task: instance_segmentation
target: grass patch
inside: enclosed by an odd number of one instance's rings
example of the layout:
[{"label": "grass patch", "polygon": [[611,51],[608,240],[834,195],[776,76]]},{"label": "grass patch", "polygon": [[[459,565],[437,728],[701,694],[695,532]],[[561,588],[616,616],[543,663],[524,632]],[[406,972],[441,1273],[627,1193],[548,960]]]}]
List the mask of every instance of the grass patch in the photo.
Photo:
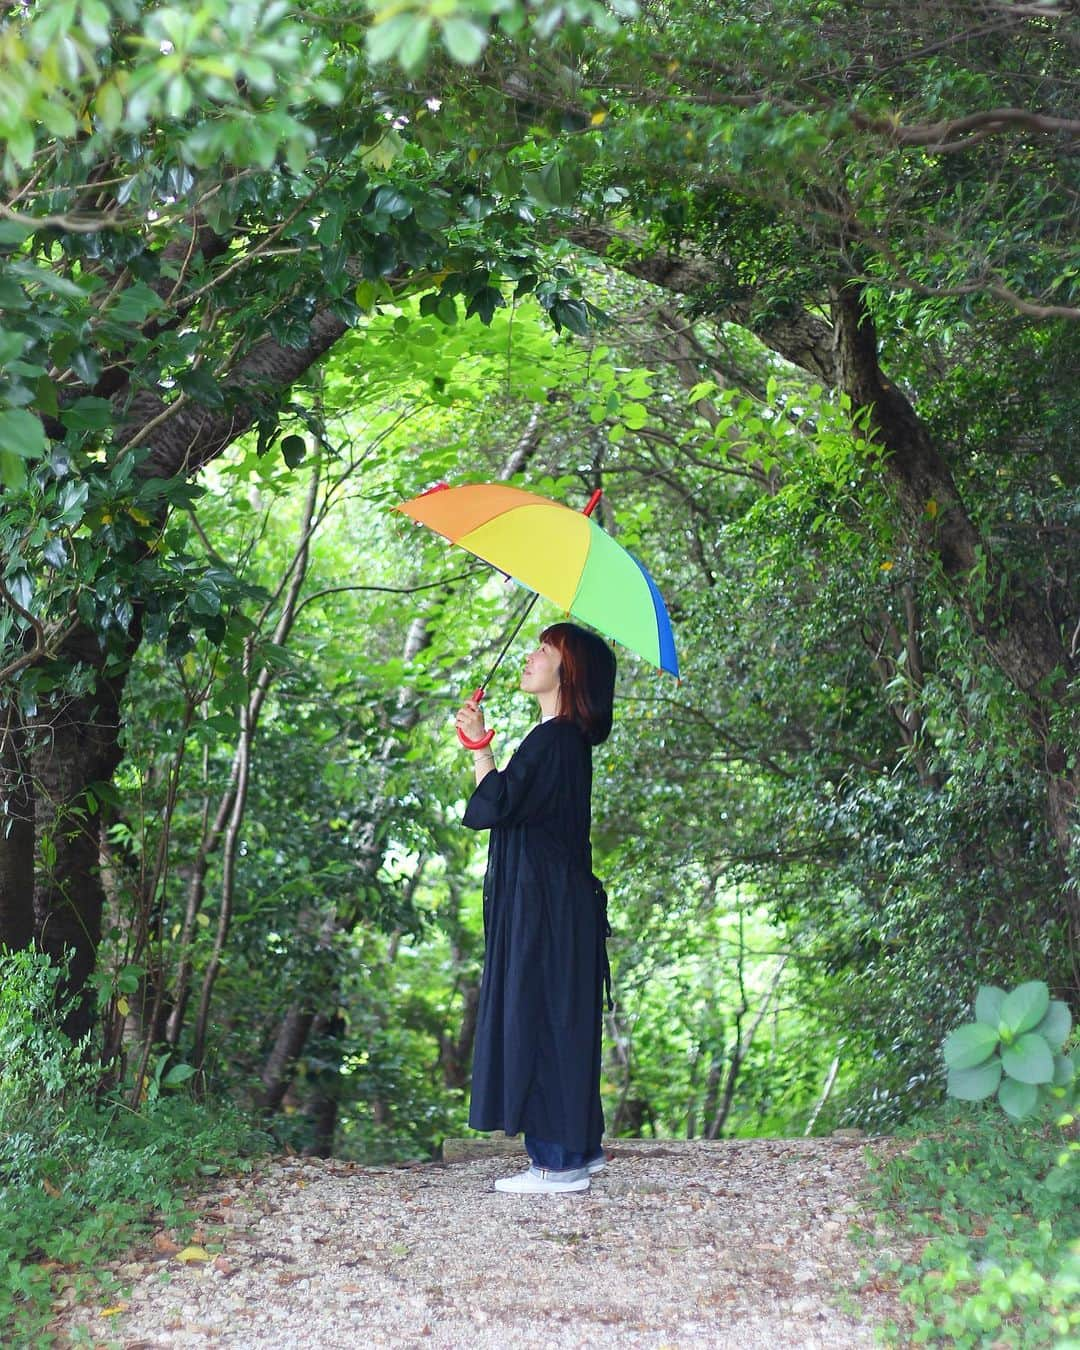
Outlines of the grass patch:
[{"label": "grass patch", "polygon": [[160,1225],[181,1230],[196,1220],[186,1209],[184,1191],[189,1184],[216,1173],[248,1170],[250,1152],[263,1151],[270,1141],[235,1114],[198,1106],[186,1099],[169,1099],[136,1114],[114,1104],[77,1104],[54,1139],[42,1140],[25,1133],[9,1135],[0,1142],[0,1326],[7,1327],[5,1345],[48,1346],[52,1340],[45,1327],[54,1314],[53,1302],[65,1287],[73,1287],[79,1298],[110,1298],[118,1283],[103,1266]]},{"label": "grass patch", "polygon": [[96,1089],[100,1071],[86,1047],[74,1047],[58,1028],[62,1011],[55,996],[60,973],[34,952],[0,952],[0,1326],[4,1346],[37,1347],[53,1343],[47,1328],[59,1296],[72,1288],[79,1298],[109,1297],[118,1283],[105,1266],[158,1225],[180,1228],[196,1218],[186,1212],[184,1193],[189,1184],[218,1172],[246,1170],[248,1155],[267,1151],[271,1141],[235,1110],[219,1105],[198,1105],[185,1094],[154,1084],[154,1099],[135,1112],[119,1097],[102,1096]]},{"label": "grass patch", "polygon": [[1080,1168],[1058,1166],[1069,1141],[1056,1126],[1016,1126],[992,1102],[963,1109],[952,1105],[910,1124],[897,1134],[917,1141],[894,1156],[873,1162],[879,1217],[895,1231],[904,1254],[880,1258],[879,1272],[897,1283],[908,1314],[905,1326],[891,1325],[886,1336],[894,1344],[945,1344],[961,1347],[1053,1347],[1080,1350]]}]

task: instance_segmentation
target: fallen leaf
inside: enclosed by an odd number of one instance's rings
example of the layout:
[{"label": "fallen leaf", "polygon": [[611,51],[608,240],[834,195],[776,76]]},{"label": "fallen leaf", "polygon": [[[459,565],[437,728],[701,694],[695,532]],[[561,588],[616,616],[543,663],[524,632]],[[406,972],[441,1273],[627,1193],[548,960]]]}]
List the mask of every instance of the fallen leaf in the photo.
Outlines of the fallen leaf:
[{"label": "fallen leaf", "polygon": [[230,1276],[235,1273],[235,1267],[225,1258],[219,1255],[215,1257],[212,1263],[213,1269],[225,1276]]},{"label": "fallen leaf", "polygon": [[126,1311],[128,1304],[121,1303],[102,1309],[100,1315],[104,1317],[114,1316],[122,1312]]},{"label": "fallen leaf", "polygon": [[172,1256],[180,1251],[180,1246],[173,1241],[164,1230],[160,1230],[154,1234],[153,1245],[156,1251],[162,1254]]},{"label": "fallen leaf", "polygon": [[184,1263],[195,1262],[205,1262],[211,1260],[210,1254],[201,1246],[190,1245],[176,1253],[176,1259]]},{"label": "fallen leaf", "polygon": [[43,1188],[48,1195],[53,1198],[60,1198],[63,1192],[58,1188],[45,1177],[42,1181]]}]

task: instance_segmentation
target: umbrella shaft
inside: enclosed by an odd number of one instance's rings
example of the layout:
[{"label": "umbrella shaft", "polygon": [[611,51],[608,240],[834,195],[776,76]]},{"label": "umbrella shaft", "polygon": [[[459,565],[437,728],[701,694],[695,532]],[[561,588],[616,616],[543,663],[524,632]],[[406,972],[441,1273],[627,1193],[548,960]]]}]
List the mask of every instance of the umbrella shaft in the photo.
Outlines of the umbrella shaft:
[{"label": "umbrella shaft", "polygon": [[480,685],[480,689],[486,689],[510,647],[539,598],[539,593],[534,593],[524,608],[522,614],[487,675]]}]

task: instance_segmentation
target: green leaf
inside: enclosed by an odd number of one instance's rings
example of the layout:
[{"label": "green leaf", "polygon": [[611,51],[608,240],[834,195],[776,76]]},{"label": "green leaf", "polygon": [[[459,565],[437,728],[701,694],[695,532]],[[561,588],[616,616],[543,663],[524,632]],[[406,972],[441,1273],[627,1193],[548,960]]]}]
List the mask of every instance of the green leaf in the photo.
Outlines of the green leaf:
[{"label": "green leaf", "polygon": [[469,19],[458,17],[452,17],[443,21],[442,26],[443,43],[452,59],[460,64],[469,65],[477,61],[482,53],[488,39],[486,31]]},{"label": "green leaf", "polygon": [[281,443],[281,449],[283,457],[288,467],[295,468],[302,462],[307,452],[307,444],[303,437],[296,435],[291,435],[284,438]]},{"label": "green leaf", "polygon": [[990,1096],[997,1090],[1002,1078],[1002,1067],[1000,1059],[995,1058],[991,1062],[972,1068],[950,1070],[947,1079],[946,1091],[948,1095],[960,1100],[971,1101],[982,1100]]},{"label": "green leaf", "polygon": [[114,411],[108,400],[91,396],[85,396],[77,400],[64,409],[61,415],[61,420],[67,429],[76,431],[93,430],[102,430],[109,426],[113,419]]},{"label": "green leaf", "polygon": [[75,525],[83,518],[85,506],[89,496],[89,484],[86,480],[77,481],[70,479],[62,484],[58,497],[59,514],[56,519],[56,524]]},{"label": "green leaf", "polygon": [[1076,1070],[1071,1057],[1057,1053],[1054,1057],[1054,1075],[1051,1084],[1056,1087],[1064,1087],[1069,1085],[1076,1075]]},{"label": "green leaf", "polygon": [[1061,1195],[1072,1192],[1078,1181],[1077,1174],[1080,1170],[1075,1166],[1058,1165],[1054,1167],[1045,1179],[1044,1186],[1052,1193]]},{"label": "green leaf", "polygon": [[100,377],[101,369],[100,360],[97,352],[85,347],[74,349],[70,357],[70,365],[82,382],[91,387],[95,386]]},{"label": "green leaf", "polygon": [[196,1072],[194,1067],[184,1062],[173,1066],[165,1076],[162,1081],[165,1086],[176,1086],[193,1077]]},{"label": "green leaf", "polygon": [[0,222],[0,246],[10,247],[19,245],[34,232],[31,226],[15,221],[4,220]]},{"label": "green leaf", "polygon": [[224,398],[221,388],[205,368],[199,367],[182,372],[178,377],[177,382],[186,393],[197,402],[207,407],[220,407],[224,405]]},{"label": "green leaf", "polygon": [[398,46],[396,55],[399,63],[408,74],[415,74],[424,66],[427,60],[432,23],[428,18],[419,19],[412,17],[408,30]]},{"label": "green leaf", "polygon": [[944,1041],[943,1048],[945,1063],[950,1069],[963,1070],[983,1064],[997,1048],[999,1038],[996,1028],[987,1027],[983,1022],[964,1024],[950,1033]]},{"label": "green leaf", "polygon": [[56,386],[47,375],[43,374],[35,382],[35,404],[39,411],[45,415],[56,416],[59,412],[59,403]]},{"label": "green leaf", "polygon": [[1026,1084],[1039,1084],[1052,1082],[1054,1074],[1054,1064],[1053,1053],[1043,1037],[1032,1031],[1021,1036],[1010,1045],[1003,1047],[1001,1057],[1004,1070],[1012,1078]]},{"label": "green leaf", "polygon": [[490,325],[495,309],[503,306],[505,302],[500,291],[494,287],[488,286],[482,286],[470,299],[466,308],[466,318],[476,314],[485,325]]},{"label": "green leaf", "polygon": [[996,986],[981,986],[978,991],[975,1002],[975,1016],[977,1021],[991,1025],[996,1029],[999,1025],[1001,1007],[1006,997],[1006,991]]},{"label": "green leaf", "polygon": [[1019,1121],[1033,1114],[1039,1106],[1039,1093],[1035,1086],[1006,1077],[1002,1081],[998,1094],[998,1099],[1001,1106],[1012,1119]]},{"label": "green leaf", "polygon": [[25,464],[22,458],[13,452],[0,447],[0,485],[12,492],[18,492],[25,486],[27,479]]},{"label": "green leaf", "polygon": [[1049,990],[1044,981],[1029,981],[1019,986],[1006,996],[1001,1007],[999,1026],[1002,1035],[1018,1036],[1033,1029],[1041,1021],[1049,1006]]},{"label": "green leaf", "polygon": [[42,550],[42,558],[49,567],[56,568],[64,567],[68,560],[68,554],[67,547],[63,539],[53,534],[46,542]]},{"label": "green leaf", "polygon": [[1068,1038],[1072,1027],[1072,1016],[1067,1004],[1059,1000],[1051,1000],[1045,1015],[1034,1029],[1040,1035],[1056,1050],[1061,1048]]},{"label": "green leaf", "polygon": [[551,308],[551,316],[558,330],[564,327],[579,336],[586,336],[590,331],[587,306],[581,300],[566,300],[557,302]]},{"label": "green leaf", "polygon": [[40,419],[25,409],[0,409],[0,450],[28,459],[41,458],[48,446],[48,441]]},{"label": "green leaf", "polygon": [[366,31],[365,44],[369,59],[374,63],[386,62],[394,56],[418,22],[412,13],[396,14],[384,22],[374,24]]},{"label": "green leaf", "polygon": [[163,308],[163,303],[159,296],[143,282],[137,282],[121,293],[108,312],[109,318],[124,324],[137,325],[141,324],[152,314],[157,312]]},{"label": "green leaf", "polygon": [[122,122],[124,111],[124,102],[123,97],[116,83],[110,80],[99,88],[95,102],[95,113],[106,131],[115,132]]},{"label": "green leaf", "polygon": [[388,215],[393,219],[404,219],[413,213],[413,206],[409,198],[392,186],[382,185],[374,193],[371,210],[377,213]]},{"label": "green leaf", "polygon": [[544,195],[553,206],[567,206],[572,204],[577,193],[580,182],[580,178],[575,167],[564,158],[556,158],[548,163],[541,171],[539,176]]}]

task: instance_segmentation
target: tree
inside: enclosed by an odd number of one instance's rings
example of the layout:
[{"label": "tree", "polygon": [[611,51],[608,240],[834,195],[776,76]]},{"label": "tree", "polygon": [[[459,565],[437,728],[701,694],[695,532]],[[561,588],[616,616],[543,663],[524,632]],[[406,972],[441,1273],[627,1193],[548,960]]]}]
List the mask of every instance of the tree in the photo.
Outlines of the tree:
[{"label": "tree", "polygon": [[[1075,921],[1076,649],[1075,284],[1066,171],[1076,130],[1068,109],[1070,18],[1057,7],[979,6],[948,0],[902,12],[777,1],[752,18],[718,5],[412,3],[293,11],[217,1],[160,8],[123,3],[23,7],[3,29],[9,68],[0,297],[14,319],[4,338],[0,616],[5,833],[0,841],[0,940],[76,949],[75,983],[93,968],[106,876],[97,869],[132,660],[143,645],[172,663],[245,649],[243,559],[216,560],[184,523],[204,484],[229,497],[226,450],[293,468],[334,451],[324,428],[361,400],[389,419],[406,404],[453,405],[476,319],[525,344],[533,376],[520,406],[487,405],[485,426],[544,441],[538,466],[560,484],[618,481],[623,542],[644,538],[674,595],[691,696],[635,692],[635,709],[667,709],[665,780],[657,782],[647,718],[617,757],[618,807],[597,824],[630,881],[620,900],[645,932],[649,897],[718,876],[751,888],[794,939],[784,988],[803,982],[840,1028],[861,1001],[874,1009],[851,1038],[923,1073],[930,1018],[947,1014],[979,948],[1009,960],[1007,923],[1024,916],[1017,957],[1046,959],[1063,985],[1062,919]],[[243,1063],[278,1096],[302,1037],[269,1073],[278,1034],[314,1025],[310,988],[344,989],[332,956],[302,971],[297,1018],[275,1003]],[[376,865],[375,820],[395,819],[400,746],[385,725],[362,761],[382,765],[355,825]],[[493,473],[504,453],[471,426],[419,458],[425,469]],[[526,306],[581,342],[585,376],[552,378]],[[498,607],[434,607],[435,662]],[[702,1023],[700,1050],[709,1115],[724,1107],[718,1028]],[[414,488],[416,441],[396,439],[401,464],[360,470],[386,494]],[[389,622],[365,674],[385,718],[393,698],[379,683],[406,637]],[[338,943],[357,907],[340,896],[315,913]],[[419,376],[412,360],[423,341],[433,358]]]},{"label": "tree", "polygon": [[[629,271],[686,295],[692,313],[746,326],[779,353],[839,392],[879,446],[908,551],[930,591],[950,597],[1015,694],[1016,711],[1034,732],[1030,769],[1039,775],[1064,877],[1073,855],[1077,811],[1075,550],[1063,496],[1053,526],[1064,535],[1049,567],[1041,572],[1000,542],[1002,520],[975,501],[973,479],[984,473],[984,449],[935,428],[930,414],[937,382],[955,381],[977,339],[1002,362],[995,396],[1008,402],[1034,352],[1062,376],[1075,363],[1078,302],[1075,206],[1067,187],[1078,131],[1071,99],[1076,19],[1065,7],[983,6],[955,0],[903,9],[776,2],[759,14],[692,2],[648,7],[610,33],[571,32],[552,42],[542,17],[513,42],[494,32],[481,60],[477,45],[472,108],[515,110],[521,129],[541,123],[559,143],[546,171],[553,193],[572,192],[582,212],[607,218],[599,226],[580,221],[571,236]],[[1038,447],[1040,479],[1049,487],[1076,479],[1068,440],[1049,434]],[[472,149],[495,183],[506,183],[505,156],[473,137]],[[1075,935],[1080,920],[1080,895],[1074,880],[1068,887]]]},{"label": "tree", "polygon": [[372,83],[361,53],[362,26],[337,27],[333,6],[298,17],[286,6],[215,0],[174,7],[94,3],[21,7],[4,19],[5,78],[1,293],[7,314],[0,463],[4,500],[0,618],[4,787],[2,942],[24,944],[32,931],[51,953],[73,950],[72,983],[79,988],[93,968],[103,897],[97,874],[101,794],[119,760],[120,706],[129,663],[141,640],[164,641],[180,655],[199,631],[221,641],[232,577],[162,548],[164,519],[199,495],[190,479],[251,428],[262,452],[278,451],[294,466],[308,450],[304,406],[290,403],[290,390],[380,300],[422,289],[449,323],[461,294],[467,311],[488,318],[505,301],[497,283],[526,271],[525,213],[513,202],[494,210],[479,202],[472,181],[403,135],[393,108]]}]

